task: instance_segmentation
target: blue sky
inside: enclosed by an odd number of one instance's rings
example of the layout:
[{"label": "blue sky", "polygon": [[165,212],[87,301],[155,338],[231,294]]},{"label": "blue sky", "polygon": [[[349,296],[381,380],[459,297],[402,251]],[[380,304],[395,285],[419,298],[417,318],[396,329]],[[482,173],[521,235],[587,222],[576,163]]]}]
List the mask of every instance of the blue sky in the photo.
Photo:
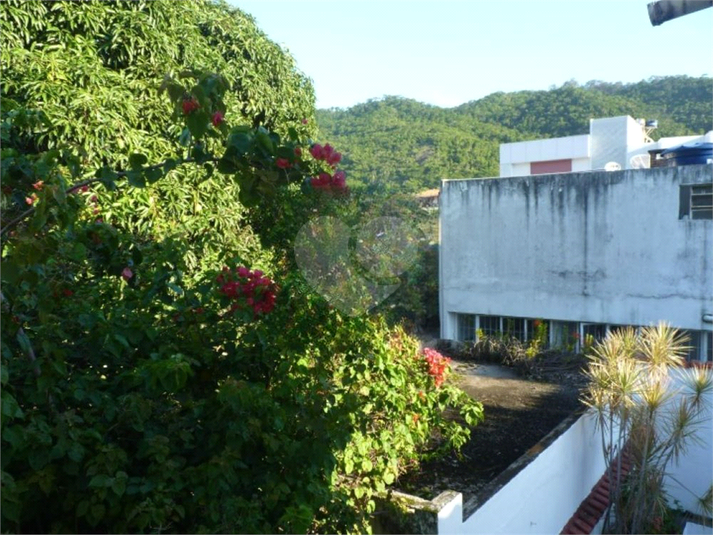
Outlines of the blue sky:
[{"label": "blue sky", "polygon": [[574,79],[581,83],[591,80],[634,82],[654,76],[686,74],[692,76],[713,75],[713,7],[653,27],[649,22],[646,0],[229,0],[231,4],[252,15],[261,29],[296,58],[298,68],[314,81],[318,108],[346,107],[385,95],[398,95],[449,108],[499,91],[539,90]]}]

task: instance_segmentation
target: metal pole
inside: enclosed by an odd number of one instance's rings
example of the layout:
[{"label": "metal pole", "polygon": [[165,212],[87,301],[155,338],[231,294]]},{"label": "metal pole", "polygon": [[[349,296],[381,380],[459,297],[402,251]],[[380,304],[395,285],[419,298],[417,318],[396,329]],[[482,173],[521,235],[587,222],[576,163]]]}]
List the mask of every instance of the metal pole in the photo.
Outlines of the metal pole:
[{"label": "metal pole", "polygon": [[670,20],[713,6],[713,0],[661,0],[647,4],[650,21],[653,26],[658,26]]}]

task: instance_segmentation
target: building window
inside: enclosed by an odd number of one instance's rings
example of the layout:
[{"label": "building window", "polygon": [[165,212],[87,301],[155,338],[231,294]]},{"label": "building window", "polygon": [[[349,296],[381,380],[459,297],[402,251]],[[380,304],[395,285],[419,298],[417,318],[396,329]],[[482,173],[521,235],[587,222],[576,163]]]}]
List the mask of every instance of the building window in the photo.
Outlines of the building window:
[{"label": "building window", "polygon": [[680,202],[679,219],[686,219],[709,220],[713,219],[713,184],[703,184],[699,185],[691,185],[681,186],[680,195]]},{"label": "building window", "polygon": [[552,321],[550,323],[551,329],[550,342],[553,347],[562,349],[571,352],[576,351],[580,337],[578,324],[575,322],[568,322]]},{"label": "building window", "polygon": [[705,332],[706,346],[706,358],[707,362],[713,362],[713,332]]},{"label": "building window", "polygon": [[465,342],[475,341],[475,315],[467,314],[458,314],[457,333],[458,340]]},{"label": "building window", "polygon": [[533,175],[555,173],[572,172],[572,159],[567,159],[565,160],[556,160],[536,162],[530,162],[530,174]]},{"label": "building window", "polygon": [[507,317],[509,318],[503,318],[503,331],[505,335],[510,336],[516,338],[521,341],[526,341],[525,319],[521,318]]},{"label": "building window", "polygon": [[527,341],[529,342],[536,339],[539,333],[543,334],[541,341],[545,344],[546,348],[550,343],[550,332],[551,326],[549,321],[538,319],[529,319],[526,321],[527,333]]},{"label": "building window", "polygon": [[606,337],[607,331],[607,326],[604,324],[600,324],[586,323],[582,325],[582,329],[583,341],[587,341],[587,337],[592,336],[592,341],[597,342],[602,340]]},{"label": "building window", "polygon": [[498,316],[484,316],[480,315],[479,318],[479,328],[482,333],[487,336],[495,336],[501,332],[501,318]]},{"label": "building window", "polygon": [[686,355],[686,361],[696,361],[700,360],[701,352],[701,339],[700,332],[696,331],[686,330],[682,330],[680,334],[687,336],[688,340],[686,344],[688,347],[688,351]]}]

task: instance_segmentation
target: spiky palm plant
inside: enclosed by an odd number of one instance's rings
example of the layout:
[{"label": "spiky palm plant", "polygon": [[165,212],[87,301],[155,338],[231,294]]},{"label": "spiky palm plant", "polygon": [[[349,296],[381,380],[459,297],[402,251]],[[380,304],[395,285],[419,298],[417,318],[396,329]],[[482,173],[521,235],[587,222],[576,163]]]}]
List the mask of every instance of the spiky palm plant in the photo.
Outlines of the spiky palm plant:
[{"label": "spiky palm plant", "polygon": [[[589,382],[583,401],[596,412],[610,483],[610,507],[606,513],[604,530],[616,533],[644,533],[652,531],[654,519],[661,516],[667,506],[664,479],[669,463],[678,459],[691,441],[696,439],[696,431],[704,412],[703,396],[713,389],[713,379],[709,371],[701,369],[685,370],[683,389],[673,385],[670,370],[684,365],[688,339],[677,330],[664,323],[655,326],[642,328],[637,333],[632,327],[614,331],[594,346],[586,372]],[[622,460],[625,455],[631,460],[631,470],[622,475]]]}]

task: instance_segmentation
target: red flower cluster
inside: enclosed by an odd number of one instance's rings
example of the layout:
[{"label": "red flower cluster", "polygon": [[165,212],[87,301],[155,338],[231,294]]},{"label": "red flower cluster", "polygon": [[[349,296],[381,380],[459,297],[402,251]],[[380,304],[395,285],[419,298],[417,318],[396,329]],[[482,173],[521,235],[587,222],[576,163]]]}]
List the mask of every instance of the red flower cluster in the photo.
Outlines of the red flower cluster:
[{"label": "red flower cluster", "polygon": [[450,358],[445,357],[435,350],[428,348],[424,348],[423,353],[424,353],[424,357],[429,367],[428,372],[432,377],[433,375],[437,387],[443,383],[445,379],[445,371],[449,368]]},{"label": "red flower cluster", "polygon": [[320,173],[318,177],[313,177],[310,182],[312,187],[323,190],[344,191],[346,190],[346,174],[342,171],[336,171],[333,176],[325,172]]},{"label": "red flower cluster", "polygon": [[231,313],[240,308],[251,307],[255,314],[268,313],[274,310],[276,294],[276,286],[274,282],[263,275],[262,271],[258,270],[252,271],[242,266],[236,268],[234,272],[225,266],[222,273],[216,279],[220,285],[219,292],[230,299],[235,301],[231,306]]},{"label": "red flower cluster", "polygon": [[188,115],[200,107],[199,102],[198,104],[197,100],[193,97],[183,100],[182,105],[182,110],[184,115]]},{"label": "red flower cluster", "polygon": [[322,146],[319,144],[315,144],[310,147],[310,152],[316,160],[325,161],[333,168],[341,161],[342,154],[335,151],[333,147],[329,144]]},{"label": "red flower cluster", "polygon": [[224,122],[224,115],[221,111],[217,111],[213,114],[212,119],[212,123],[214,127],[217,127]]}]

